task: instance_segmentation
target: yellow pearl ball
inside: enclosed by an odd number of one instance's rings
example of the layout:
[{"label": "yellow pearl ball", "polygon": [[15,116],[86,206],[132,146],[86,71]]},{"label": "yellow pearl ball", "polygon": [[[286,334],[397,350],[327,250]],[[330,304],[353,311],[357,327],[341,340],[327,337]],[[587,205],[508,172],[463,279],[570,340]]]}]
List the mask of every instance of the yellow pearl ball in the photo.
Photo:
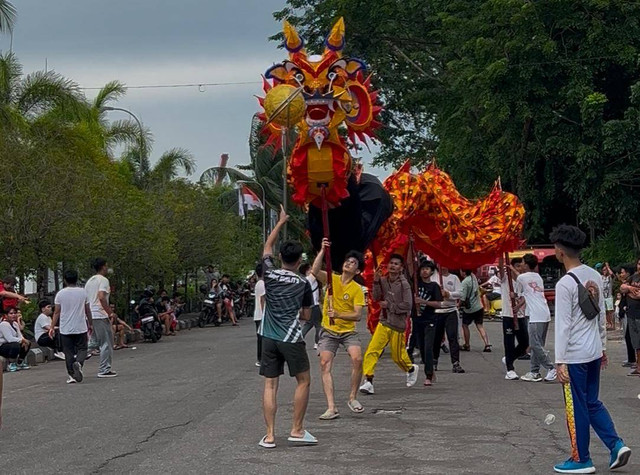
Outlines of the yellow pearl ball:
[{"label": "yellow pearl ball", "polygon": [[[296,87],[289,85],[282,84],[274,87],[267,92],[264,102],[264,108],[267,118],[273,123],[279,126],[290,128],[294,126],[304,118],[306,106],[304,99],[301,93],[296,94]],[[283,107],[286,102],[288,104]]]}]

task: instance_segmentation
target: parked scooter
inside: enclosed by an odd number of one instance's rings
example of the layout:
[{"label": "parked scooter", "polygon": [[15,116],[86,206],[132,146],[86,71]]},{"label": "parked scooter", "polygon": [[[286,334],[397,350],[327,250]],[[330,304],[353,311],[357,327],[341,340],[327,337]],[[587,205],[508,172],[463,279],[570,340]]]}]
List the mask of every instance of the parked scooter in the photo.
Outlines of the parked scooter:
[{"label": "parked scooter", "polygon": [[215,326],[220,326],[217,315],[217,307],[216,305],[219,299],[219,295],[215,291],[211,290],[207,291],[206,286],[202,286],[201,290],[205,295],[198,321],[198,326],[203,329],[207,324],[214,323]]},{"label": "parked scooter", "polygon": [[144,339],[156,343],[162,336],[162,325],[158,317],[158,314],[153,303],[153,293],[149,291],[145,291],[141,300],[137,308],[137,312],[140,317],[138,324],[143,333]]}]

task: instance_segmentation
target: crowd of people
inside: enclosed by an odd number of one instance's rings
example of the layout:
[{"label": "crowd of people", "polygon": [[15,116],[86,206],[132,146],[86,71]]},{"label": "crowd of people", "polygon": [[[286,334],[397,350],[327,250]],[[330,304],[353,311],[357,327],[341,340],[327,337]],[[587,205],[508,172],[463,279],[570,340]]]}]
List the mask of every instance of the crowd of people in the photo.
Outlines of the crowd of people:
[{"label": "crowd of people", "polygon": [[[375,368],[384,350],[388,348],[392,361],[406,376],[406,387],[413,387],[417,382],[420,366],[413,361],[413,348],[418,347],[425,376],[424,387],[434,385],[440,351],[446,335],[453,373],[465,373],[460,361],[460,351],[470,351],[470,326],[474,323],[482,339],[484,353],[493,351],[483,324],[484,312],[479,291],[480,285],[472,269],[464,270],[463,281],[443,267],[435,279],[437,265],[428,259],[420,260],[417,281],[413,287],[403,255],[393,253],[386,264],[386,276],[376,269],[373,285],[373,298],[381,309],[380,320],[364,352],[355,325],[362,317],[365,301],[363,289],[357,280],[364,267],[363,255],[355,251],[348,253],[339,272],[329,275],[322,268],[325,251],[331,244],[325,239],[313,265],[301,264],[302,245],[293,241],[281,242],[279,256],[282,267],[277,267],[273,250],[278,234],[288,217],[282,209],[279,221],[265,244],[262,264],[255,270],[260,279],[257,286],[255,316],[258,339],[258,365],[264,380],[263,410],[267,431],[258,444],[267,449],[276,447],[275,426],[278,384],[286,363],[291,376],[296,378],[293,419],[288,441],[305,445],[318,443],[318,439],[303,427],[309,397],[310,363],[304,340],[305,334],[315,327],[314,346],[317,350],[322,384],[327,406],[318,419],[328,421],[340,417],[339,405],[335,402],[332,369],[338,349],[344,348],[351,362],[347,407],[354,413],[365,412],[357,394],[374,395]],[[560,225],[551,236],[557,257],[568,272],[556,284],[555,311],[555,361],[549,357],[546,343],[551,317],[536,256],[532,254],[513,259],[492,276],[491,289],[498,285],[503,298],[502,311],[505,379],[511,380],[562,382],[572,448],[570,458],[553,467],[559,473],[593,473],[595,469],[589,453],[589,431],[592,426],[610,451],[609,469],[621,468],[628,462],[631,451],[617,434],[608,412],[599,399],[599,370],[607,365],[605,323],[612,306],[604,302],[608,299],[606,276],[581,263],[579,254],[587,238],[577,227]],[[636,343],[635,299],[640,305],[640,260],[637,271],[628,276],[617,274],[623,281],[620,290],[628,299],[624,307],[632,344]],[[528,371],[520,378],[515,370],[515,362],[528,354]],[[319,288],[330,284],[321,300]],[[459,324],[465,342],[459,346]]]},{"label": "crowd of people", "polygon": [[[65,361],[68,375],[67,384],[83,381],[82,371],[85,360],[95,356],[100,358],[97,378],[108,378],[118,376],[111,368],[114,351],[129,348],[126,335],[134,331],[132,325],[117,314],[115,304],[109,302],[111,287],[107,277],[111,271],[105,259],[97,258],[91,263],[96,273],[83,285],[79,285],[78,274],[75,270],[68,270],[63,273],[64,286],[55,296],[54,301],[44,298],[37,303],[38,315],[33,324],[33,340],[27,338],[25,330],[26,324],[18,305],[30,302],[26,297],[15,292],[16,279],[13,275],[5,277],[0,288],[0,355],[8,360],[8,371],[13,372],[30,369],[26,356],[35,342],[39,348],[52,348],[54,358]],[[178,294],[170,298],[166,290],[161,290],[156,297],[153,290],[147,289],[133,309],[138,321],[143,314],[151,313],[159,320],[165,336],[174,336],[178,317],[185,306]]]}]

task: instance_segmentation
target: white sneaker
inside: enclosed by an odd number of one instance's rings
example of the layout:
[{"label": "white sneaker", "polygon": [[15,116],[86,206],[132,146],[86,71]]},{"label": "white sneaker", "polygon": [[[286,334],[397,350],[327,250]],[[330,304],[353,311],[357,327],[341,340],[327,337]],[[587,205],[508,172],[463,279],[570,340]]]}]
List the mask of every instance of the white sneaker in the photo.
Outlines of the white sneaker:
[{"label": "white sneaker", "polygon": [[66,383],[69,384],[75,383],[77,382],[73,377],[69,375],[67,380]]},{"label": "white sneaker", "polygon": [[260,367],[261,365],[260,361],[256,361],[255,364],[256,367]]},{"label": "white sneaker", "polygon": [[520,377],[523,381],[532,382],[538,382],[542,381],[542,377],[541,377],[540,373],[527,372],[524,376]]},{"label": "white sneaker", "polygon": [[544,380],[548,382],[555,381],[557,377],[557,372],[555,368],[553,368],[549,370],[548,371],[544,379]]},{"label": "white sneaker", "polygon": [[518,380],[519,378],[516,372],[512,370],[511,371],[507,371],[505,378],[507,380]]},{"label": "white sneaker", "polygon": [[65,359],[65,354],[62,352],[54,352],[54,358],[56,358],[64,361],[66,358]]},{"label": "white sneaker", "polygon": [[368,394],[370,395],[374,394],[374,388],[372,382],[365,380],[365,382],[360,386],[359,391],[364,394]]},{"label": "white sneaker", "polygon": [[415,385],[417,381],[418,377],[419,369],[419,365],[415,364],[413,364],[413,372],[408,372],[406,376],[406,385],[407,387],[411,387]]}]

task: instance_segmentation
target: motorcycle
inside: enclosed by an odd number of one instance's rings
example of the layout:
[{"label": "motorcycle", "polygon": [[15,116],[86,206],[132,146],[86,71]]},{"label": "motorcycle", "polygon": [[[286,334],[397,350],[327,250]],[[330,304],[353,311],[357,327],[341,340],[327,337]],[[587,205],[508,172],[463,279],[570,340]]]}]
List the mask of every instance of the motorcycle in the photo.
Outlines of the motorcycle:
[{"label": "motorcycle", "polygon": [[138,313],[140,317],[138,324],[143,333],[144,339],[149,340],[153,343],[155,343],[161,338],[163,333],[162,329],[162,325],[158,317],[157,311],[152,304],[147,302],[143,303],[141,302],[138,307]]},{"label": "motorcycle", "polygon": [[206,296],[203,301],[203,305],[198,320],[198,326],[203,329],[207,324],[214,323],[215,326],[220,326],[217,316],[217,302],[219,297],[216,292],[210,291]]}]

